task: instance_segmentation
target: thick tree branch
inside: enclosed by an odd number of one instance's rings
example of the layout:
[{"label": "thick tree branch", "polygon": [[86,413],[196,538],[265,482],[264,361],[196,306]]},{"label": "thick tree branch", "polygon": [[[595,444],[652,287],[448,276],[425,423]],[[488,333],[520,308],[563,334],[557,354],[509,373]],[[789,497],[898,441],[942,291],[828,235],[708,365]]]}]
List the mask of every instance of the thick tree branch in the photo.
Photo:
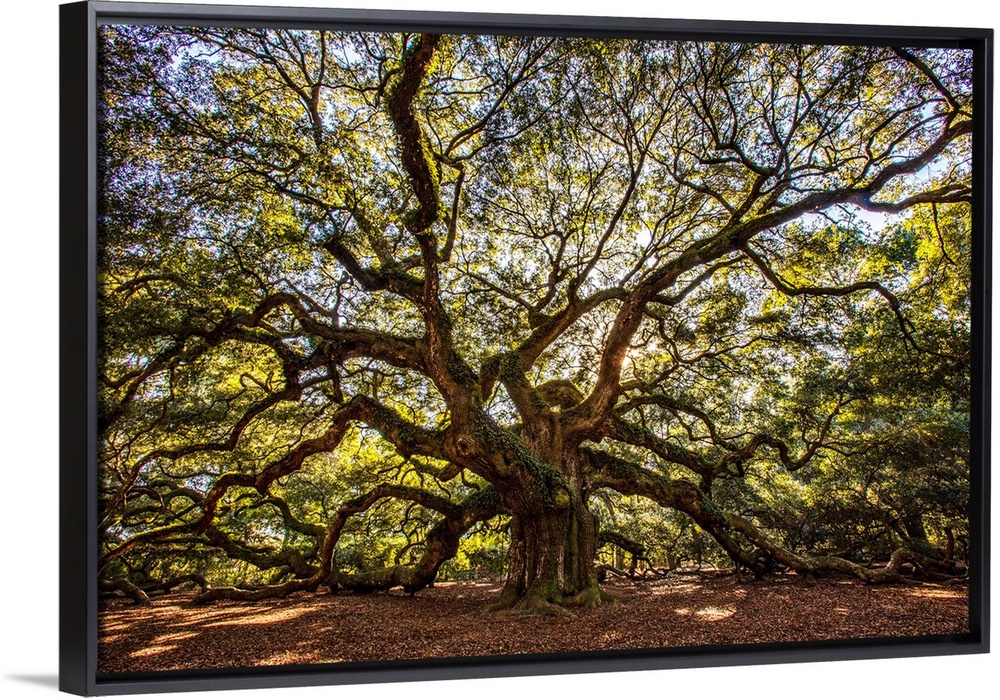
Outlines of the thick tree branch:
[{"label": "thick tree branch", "polygon": [[[324,582],[335,589],[342,588],[362,592],[385,590],[399,586],[411,593],[421,589],[432,583],[441,565],[456,554],[462,535],[477,522],[490,519],[500,513],[499,496],[492,488],[479,491],[457,505],[442,497],[423,490],[391,484],[382,484],[365,494],[347,502],[339,509],[326,534],[321,555],[321,565],[311,577],[257,589],[213,588],[199,596],[199,600],[258,600],[275,597],[283,597],[298,590],[314,590]],[[367,510],[386,497],[409,501],[439,512],[444,516],[425,536],[423,555],[411,566],[399,565],[378,570],[353,573],[340,572],[336,563],[335,550],[348,519]]]},{"label": "thick tree branch", "polygon": [[396,413],[367,397],[357,396],[334,413],[330,427],[320,436],[300,441],[289,453],[267,465],[256,475],[231,472],[217,477],[199,504],[201,515],[195,521],[173,524],[148,530],[131,537],[106,553],[101,560],[101,567],[134,548],[182,532],[206,533],[212,525],[223,497],[234,487],[252,488],[262,495],[267,495],[270,487],[275,481],[300,469],[307,458],[313,455],[333,451],[340,443],[352,422],[361,421],[373,427],[403,455],[418,454],[445,459],[444,434],[427,431],[402,419]]},{"label": "thick tree branch", "polygon": [[798,554],[774,542],[745,517],[723,513],[696,485],[684,480],[668,480],[621,459],[596,451],[590,451],[591,462],[595,469],[591,479],[592,488],[610,488],[627,495],[639,495],[650,499],[660,505],[686,513],[718,542],[732,559],[754,570],[758,569],[757,553],[743,549],[731,533],[738,533],[775,560],[801,573],[818,574],[830,572],[845,573],[868,583],[887,583],[900,581],[899,567],[907,561],[928,562],[927,557],[903,548],[895,551],[889,563],[882,569],[870,569],[845,559],[832,556],[811,556]]},{"label": "thick tree branch", "polygon": [[649,430],[645,428],[631,424],[613,415],[606,423],[601,433],[601,437],[606,437],[616,441],[647,449],[654,454],[665,461],[686,467],[695,473],[702,476],[711,475],[713,470],[712,465],[701,456],[694,452],[680,447],[665,439],[660,438]]},{"label": "thick tree branch", "polygon": [[387,105],[401,149],[402,164],[408,175],[419,204],[418,208],[407,214],[406,228],[413,233],[424,233],[439,216],[439,201],[438,194],[439,176],[436,163],[430,151],[430,146],[416,117],[413,103],[431,65],[440,37],[432,34],[423,34],[405,54],[399,79],[390,89]]},{"label": "thick tree branch", "polygon": [[746,246],[752,238],[760,232],[780,226],[810,212],[821,211],[838,204],[871,205],[873,197],[895,178],[919,171],[940,156],[949,145],[972,131],[972,120],[962,120],[946,124],[937,138],[920,153],[909,158],[888,163],[864,185],[838,188],[823,192],[814,192],[789,205],[744,221],[730,221],[719,233],[692,244],[680,254],[651,274],[626,297],[605,340],[596,382],[592,393],[573,413],[567,431],[581,441],[607,418],[616,403],[621,390],[619,382],[626,352],[640,324],[645,305],[666,288],[674,284],[681,274],[698,266],[712,262]]}]

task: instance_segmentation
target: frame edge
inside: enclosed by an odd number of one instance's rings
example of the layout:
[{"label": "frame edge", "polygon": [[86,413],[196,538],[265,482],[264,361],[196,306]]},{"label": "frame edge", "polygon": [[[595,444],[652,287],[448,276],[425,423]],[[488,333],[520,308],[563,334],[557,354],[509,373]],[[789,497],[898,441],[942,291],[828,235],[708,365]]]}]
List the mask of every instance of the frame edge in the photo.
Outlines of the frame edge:
[{"label": "frame edge", "polygon": [[89,534],[93,531],[96,466],[93,461],[96,433],[96,414],[92,408],[96,382],[95,305],[91,302],[93,273],[96,269],[95,247],[96,141],[96,12],[88,1],[59,6],[59,369],[59,690],[79,695],[89,695],[95,692],[96,658],[96,595],[95,546]]},{"label": "frame edge", "polygon": [[[973,387],[972,403],[981,409],[973,424],[973,449],[981,451],[979,480],[973,480],[972,521],[981,523],[979,543],[975,548],[978,595],[970,595],[970,642],[906,646],[854,644],[845,649],[805,649],[778,659],[774,649],[748,649],[745,654],[722,653],[680,654],[621,660],[525,660],[510,664],[490,662],[372,671],[247,674],[233,668],[228,675],[210,678],[103,681],[97,675],[96,546],[89,535],[96,530],[96,219],[97,153],[96,130],[96,28],[101,19],[128,18],[167,19],[200,15],[209,21],[239,17],[266,24],[269,7],[245,6],[153,5],[83,1],[60,6],[59,315],[60,454],[59,525],[59,690],[80,695],[265,688],[539,675],[892,658],[989,652],[991,316],[993,59],[994,29],[936,29],[937,35],[975,43],[980,56],[976,86],[980,91],[978,136],[983,139],[976,169],[981,203],[972,227],[982,233],[980,262],[976,267],[979,334],[974,333],[973,352],[978,358],[980,384]],[[454,23],[453,30],[461,31],[462,18],[473,26],[506,18],[519,28],[535,30],[561,20],[618,21],[602,29],[637,31],[636,19],[374,10],[299,8],[308,22],[329,22],[329,13],[340,13],[341,21],[370,22]],[[827,27],[861,39],[905,33],[898,40],[921,38],[926,28],[809,24],[813,33]],[[737,33],[788,32],[789,24],[725,21]],[[686,32],[720,24],[718,20],[658,20],[648,30],[660,32],[667,23]],[[574,29],[595,29],[577,24]]]}]

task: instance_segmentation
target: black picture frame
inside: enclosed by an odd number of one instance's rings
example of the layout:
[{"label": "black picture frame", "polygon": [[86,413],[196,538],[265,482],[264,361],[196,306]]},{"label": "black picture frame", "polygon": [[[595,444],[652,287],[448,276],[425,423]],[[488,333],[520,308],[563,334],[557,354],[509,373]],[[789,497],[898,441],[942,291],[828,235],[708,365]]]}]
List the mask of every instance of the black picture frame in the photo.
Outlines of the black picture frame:
[{"label": "black picture frame", "polygon": [[[91,695],[255,688],[637,670],[982,653],[989,652],[990,442],[990,398],[993,30],[977,29],[513,15],[500,14],[93,2],[79,2],[60,6],[60,369],[60,530],[59,665],[60,689],[74,694]],[[832,640],[818,642],[720,646],[654,650],[434,660],[106,675],[97,671],[97,527],[97,300],[97,27],[104,22],[147,24],[213,24],[229,26],[314,27],[452,32],[527,33],[613,37],[864,44],[959,46],[973,50],[975,104],[972,231],[973,241],[971,475],[970,532],[976,534],[970,550],[969,634],[944,637],[900,638],[867,642]]]}]

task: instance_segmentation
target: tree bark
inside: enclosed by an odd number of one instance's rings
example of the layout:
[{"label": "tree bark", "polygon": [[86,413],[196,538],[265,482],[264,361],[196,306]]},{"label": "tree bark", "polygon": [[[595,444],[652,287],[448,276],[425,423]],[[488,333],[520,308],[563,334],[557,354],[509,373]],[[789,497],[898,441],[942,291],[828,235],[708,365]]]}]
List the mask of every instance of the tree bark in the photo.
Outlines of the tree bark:
[{"label": "tree bark", "polygon": [[587,505],[585,455],[574,447],[564,447],[560,414],[543,408],[523,428],[523,439],[535,461],[535,468],[526,471],[521,482],[505,492],[505,509],[512,513],[511,534],[507,581],[499,600],[490,607],[494,610],[508,610],[529,614],[566,614],[564,606],[596,606],[609,597],[599,590],[595,565],[597,542],[596,522]]}]

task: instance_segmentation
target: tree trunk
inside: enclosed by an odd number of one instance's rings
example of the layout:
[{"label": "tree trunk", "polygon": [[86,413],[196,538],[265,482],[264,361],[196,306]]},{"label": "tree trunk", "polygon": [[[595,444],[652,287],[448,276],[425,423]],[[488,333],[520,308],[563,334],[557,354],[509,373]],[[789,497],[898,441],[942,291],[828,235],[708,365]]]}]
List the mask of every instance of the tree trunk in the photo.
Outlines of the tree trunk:
[{"label": "tree trunk", "polygon": [[508,609],[527,613],[561,614],[565,611],[559,606],[596,606],[607,598],[598,588],[595,562],[596,554],[596,542],[593,515],[585,508],[581,494],[571,494],[569,506],[550,508],[534,517],[514,516],[511,523],[511,543],[509,555],[507,581],[500,599],[490,607],[496,610]]},{"label": "tree trunk", "polygon": [[581,496],[574,494],[569,507],[550,510],[535,518],[515,517],[512,521],[508,576],[506,595],[515,594],[518,600],[536,598],[555,603],[565,603],[596,586],[596,570],[593,563],[596,555],[593,518],[583,505]]},{"label": "tree trunk", "polygon": [[490,607],[494,610],[508,610],[530,614],[566,614],[564,606],[595,606],[608,599],[599,589],[595,564],[597,544],[595,519],[587,507],[587,494],[584,487],[583,456],[575,449],[563,450],[558,413],[548,413],[524,431],[525,441],[536,463],[536,468],[524,470],[523,481],[514,487],[505,489],[504,499],[506,508],[512,514],[510,547],[507,580],[499,600]]},{"label": "tree trunk", "polygon": [[946,552],[934,547],[930,542],[921,515],[917,514],[905,516],[902,520],[903,528],[906,536],[905,541],[905,547],[926,556],[934,558],[951,558],[946,556]]}]

